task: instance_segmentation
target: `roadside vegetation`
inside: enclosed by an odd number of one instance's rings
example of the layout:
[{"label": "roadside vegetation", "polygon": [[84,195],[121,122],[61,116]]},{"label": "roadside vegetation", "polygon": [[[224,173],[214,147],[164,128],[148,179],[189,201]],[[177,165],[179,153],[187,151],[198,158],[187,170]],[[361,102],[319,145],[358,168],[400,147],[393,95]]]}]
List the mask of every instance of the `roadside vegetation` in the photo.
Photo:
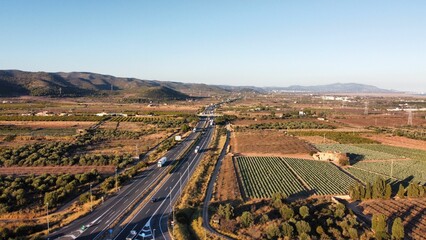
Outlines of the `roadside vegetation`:
[{"label": "roadside vegetation", "polygon": [[[173,234],[176,239],[204,239],[207,233],[205,231],[202,226],[202,206],[210,177],[213,171],[226,138],[226,129],[223,127],[217,127],[214,133],[212,141],[208,148],[209,150],[201,161],[190,180],[184,189],[182,196],[175,208],[175,225],[173,228]],[[209,236],[209,239],[214,239],[213,236]]]}]

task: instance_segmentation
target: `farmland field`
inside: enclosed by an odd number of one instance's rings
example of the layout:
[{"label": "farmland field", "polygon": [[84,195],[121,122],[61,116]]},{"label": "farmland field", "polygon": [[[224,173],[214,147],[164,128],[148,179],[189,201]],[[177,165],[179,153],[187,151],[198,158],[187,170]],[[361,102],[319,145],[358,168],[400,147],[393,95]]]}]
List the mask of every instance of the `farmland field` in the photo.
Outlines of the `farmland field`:
[{"label": "farmland field", "polygon": [[[365,185],[368,182],[373,184],[377,177],[381,177],[384,178],[384,176],[380,174],[376,174],[367,170],[364,170],[352,167],[350,167],[346,169],[346,170],[355,177],[362,181]],[[399,181],[395,180],[391,180],[390,178],[385,178],[386,182],[390,183],[392,185],[398,184]]]},{"label": "farmland field", "polygon": [[403,147],[415,149],[418,149],[426,151],[426,142],[422,140],[411,139],[406,137],[398,136],[391,136],[388,134],[365,134],[364,137],[374,140],[386,145],[394,146],[399,147]]},{"label": "farmland field", "polygon": [[313,146],[295,137],[286,136],[283,132],[269,131],[267,130],[265,131],[234,132],[236,133],[232,139],[234,148],[233,151],[247,155],[258,155],[279,156],[287,154],[305,154],[307,155],[311,152],[316,150]]},{"label": "farmland field", "polygon": [[[394,161],[393,171],[392,176],[401,180],[410,181],[415,181],[419,182],[426,183],[426,163],[414,160],[408,161]],[[365,162],[361,161],[353,165],[359,168],[372,171],[389,176],[391,176],[391,167],[392,163],[389,161]]]},{"label": "farmland field", "polygon": [[[419,181],[426,184],[426,151],[421,150],[398,147],[376,144],[366,144],[364,145],[358,145],[358,147],[368,150],[372,150],[377,152],[381,152],[385,154],[391,154],[401,159],[404,158],[412,160],[400,161],[394,161],[393,170],[392,176],[397,178],[401,180],[412,181]],[[372,171],[390,176],[391,172],[391,162],[387,161],[379,161],[375,162],[362,161],[353,165],[356,167]]]},{"label": "farmland field", "polygon": [[289,196],[298,193],[307,191],[303,186],[280,158],[276,157],[237,157],[236,159],[245,195],[251,198],[270,198],[273,194],[278,192],[287,194]]},{"label": "farmland field", "polygon": [[298,159],[290,158],[283,158],[281,159],[289,165],[312,189],[316,194],[323,195],[329,195],[346,194],[349,187],[355,183],[355,180],[340,170],[334,165],[330,163],[326,162],[311,160]]},{"label": "farmland field", "polygon": [[[346,194],[349,187],[356,181],[340,170],[334,165],[330,163],[317,161],[291,158],[265,157],[237,157],[236,160],[238,165],[240,177],[242,181],[244,191],[247,197],[254,198],[264,198],[271,197],[273,193],[280,192],[290,195],[301,193],[306,194],[331,195]],[[309,189],[305,189],[304,183]],[[309,191],[311,188],[312,192]]]},{"label": "farmland field", "polygon": [[360,205],[363,209],[363,214],[376,214],[380,213],[385,215],[389,218],[388,225],[395,217],[400,217],[403,221],[404,226],[406,234],[408,235],[409,239],[423,239],[426,234],[426,203],[425,198],[416,198],[414,199],[386,200],[377,200],[365,201]]}]

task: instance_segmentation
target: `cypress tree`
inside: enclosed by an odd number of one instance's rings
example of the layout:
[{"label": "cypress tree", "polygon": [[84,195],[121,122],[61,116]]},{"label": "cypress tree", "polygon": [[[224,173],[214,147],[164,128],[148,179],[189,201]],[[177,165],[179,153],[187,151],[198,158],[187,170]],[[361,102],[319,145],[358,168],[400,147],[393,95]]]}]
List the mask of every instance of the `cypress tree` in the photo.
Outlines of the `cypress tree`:
[{"label": "cypress tree", "polygon": [[380,177],[377,177],[373,185],[373,199],[383,198],[385,194],[386,183],[384,179]]},{"label": "cypress tree", "polygon": [[405,190],[402,184],[400,182],[398,192],[397,194],[399,198],[403,199],[405,195]]},{"label": "cypress tree", "polygon": [[399,217],[395,219],[392,226],[392,238],[398,240],[403,239],[405,234],[404,231],[404,226],[403,226],[401,218],[400,219]]},{"label": "cypress tree", "polygon": [[391,186],[390,184],[386,184],[386,186],[384,198],[386,199],[390,199],[392,195],[392,191]]},{"label": "cypress tree", "polygon": [[367,200],[372,198],[372,187],[370,183],[371,182],[367,182],[366,187],[364,200],[365,199]]}]

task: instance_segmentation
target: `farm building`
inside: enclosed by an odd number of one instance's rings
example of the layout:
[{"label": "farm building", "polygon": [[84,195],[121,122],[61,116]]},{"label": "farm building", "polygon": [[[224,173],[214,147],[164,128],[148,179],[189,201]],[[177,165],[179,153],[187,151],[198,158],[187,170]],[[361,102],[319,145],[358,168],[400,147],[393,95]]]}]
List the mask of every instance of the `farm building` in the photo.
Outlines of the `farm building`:
[{"label": "farm building", "polygon": [[338,163],[342,162],[343,161],[348,161],[348,157],[347,157],[346,153],[342,153],[337,151],[328,151],[326,152],[319,152],[315,154],[313,154],[313,158],[316,160],[328,161],[332,161]]}]

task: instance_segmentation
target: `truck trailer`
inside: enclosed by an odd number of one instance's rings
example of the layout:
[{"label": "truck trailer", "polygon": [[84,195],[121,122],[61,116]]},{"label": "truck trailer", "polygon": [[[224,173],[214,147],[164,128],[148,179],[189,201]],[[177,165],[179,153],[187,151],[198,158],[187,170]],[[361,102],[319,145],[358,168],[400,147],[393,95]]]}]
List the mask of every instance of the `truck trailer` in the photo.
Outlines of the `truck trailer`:
[{"label": "truck trailer", "polygon": [[157,166],[160,167],[164,166],[165,162],[166,164],[167,158],[168,157],[163,157],[158,161]]}]

